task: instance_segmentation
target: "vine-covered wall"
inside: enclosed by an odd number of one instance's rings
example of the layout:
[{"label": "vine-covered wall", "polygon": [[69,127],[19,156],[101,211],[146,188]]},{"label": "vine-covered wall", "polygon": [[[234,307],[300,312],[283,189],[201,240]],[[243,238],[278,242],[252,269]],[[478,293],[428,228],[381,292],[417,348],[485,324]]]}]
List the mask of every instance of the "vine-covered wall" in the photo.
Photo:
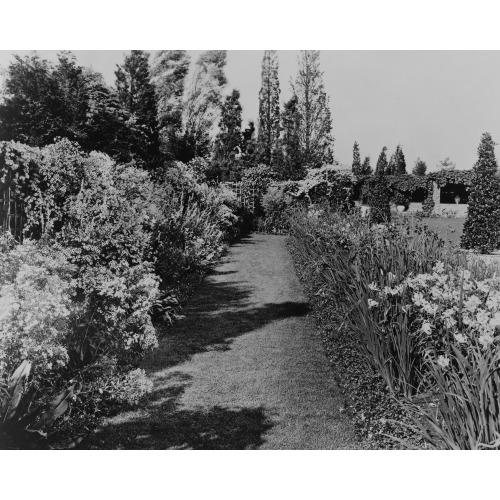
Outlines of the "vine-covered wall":
[{"label": "vine-covered wall", "polygon": [[[429,215],[435,211],[439,203],[439,192],[435,193],[435,186],[440,189],[448,184],[456,184],[465,186],[468,192],[472,178],[472,170],[454,170],[443,170],[438,172],[433,172],[425,176],[417,176],[410,174],[386,176],[387,182],[389,188],[391,203],[398,205],[403,205],[407,211],[410,205],[419,190],[424,192],[422,204],[422,211]],[[365,204],[367,200],[371,176],[363,176],[355,178],[354,185],[354,191],[357,201]]]}]

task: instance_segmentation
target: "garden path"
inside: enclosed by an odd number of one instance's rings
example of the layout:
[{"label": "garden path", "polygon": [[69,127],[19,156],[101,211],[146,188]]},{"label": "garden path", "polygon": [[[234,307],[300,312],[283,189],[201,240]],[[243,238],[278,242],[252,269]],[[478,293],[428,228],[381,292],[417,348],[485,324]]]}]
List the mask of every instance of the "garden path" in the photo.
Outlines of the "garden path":
[{"label": "garden path", "polygon": [[105,422],[85,447],[104,449],[349,449],[360,448],[350,424],[341,411],[342,401],[325,356],[312,318],[307,315],[308,307],[283,236],[253,235],[232,246],[220,265],[207,278],[184,311],[186,318],[168,330],[159,347],[142,365],[154,383],[154,391],[137,410],[123,411]]}]

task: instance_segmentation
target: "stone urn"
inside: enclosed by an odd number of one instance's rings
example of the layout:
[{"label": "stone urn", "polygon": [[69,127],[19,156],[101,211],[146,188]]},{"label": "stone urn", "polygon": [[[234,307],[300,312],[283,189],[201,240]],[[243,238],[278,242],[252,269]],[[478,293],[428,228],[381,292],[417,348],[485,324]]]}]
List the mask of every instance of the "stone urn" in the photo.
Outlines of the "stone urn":
[{"label": "stone urn", "polygon": [[403,205],[397,205],[397,211],[401,213],[402,212],[405,210],[405,206]]},{"label": "stone urn", "polygon": [[459,195],[457,194],[454,199],[456,204],[459,204],[461,199]]}]

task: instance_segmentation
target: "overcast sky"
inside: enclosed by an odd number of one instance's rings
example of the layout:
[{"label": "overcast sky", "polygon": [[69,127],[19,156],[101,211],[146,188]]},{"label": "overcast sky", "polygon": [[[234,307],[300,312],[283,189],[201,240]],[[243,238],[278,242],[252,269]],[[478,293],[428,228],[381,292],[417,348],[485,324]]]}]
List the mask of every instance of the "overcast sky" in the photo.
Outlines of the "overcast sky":
[{"label": "overcast sky", "polygon": [[[326,91],[330,97],[333,118],[334,150],[337,161],[348,164],[352,163],[352,147],[355,140],[359,143],[362,156],[371,156],[373,167],[383,145],[387,145],[390,155],[398,143],[402,143],[409,172],[418,156],[426,161],[431,171],[439,161],[449,155],[460,170],[473,167],[481,134],[487,130],[500,143],[500,51],[321,51],[321,63]],[[228,91],[233,88],[240,89],[244,123],[251,119],[257,120],[262,51],[229,50],[227,63]],[[109,84],[113,84],[116,65],[122,62],[127,51],[74,51],[79,63],[102,73]],[[296,72],[297,51],[279,51],[281,97],[283,101],[290,97],[290,79]],[[12,57],[12,51],[0,51],[0,66],[7,67]],[[53,60],[58,51],[38,51],[41,56]],[[189,51],[193,63],[201,51]],[[24,56],[28,51],[17,51]]]}]

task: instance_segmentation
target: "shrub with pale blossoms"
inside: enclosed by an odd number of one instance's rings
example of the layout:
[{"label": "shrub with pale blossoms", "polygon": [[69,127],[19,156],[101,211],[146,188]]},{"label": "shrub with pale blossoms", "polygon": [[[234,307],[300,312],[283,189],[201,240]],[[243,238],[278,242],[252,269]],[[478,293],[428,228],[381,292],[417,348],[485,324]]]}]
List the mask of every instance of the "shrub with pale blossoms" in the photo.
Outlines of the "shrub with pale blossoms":
[{"label": "shrub with pale blossoms", "polygon": [[0,277],[3,284],[0,290],[0,373],[8,376],[25,358],[32,362],[35,373],[40,376],[47,372],[66,365],[68,360],[67,339],[69,333],[72,304],[73,285],[68,274],[71,268],[62,252],[56,248],[43,247],[39,249],[31,242],[27,241],[25,245],[16,247],[0,257],[3,271]]}]

